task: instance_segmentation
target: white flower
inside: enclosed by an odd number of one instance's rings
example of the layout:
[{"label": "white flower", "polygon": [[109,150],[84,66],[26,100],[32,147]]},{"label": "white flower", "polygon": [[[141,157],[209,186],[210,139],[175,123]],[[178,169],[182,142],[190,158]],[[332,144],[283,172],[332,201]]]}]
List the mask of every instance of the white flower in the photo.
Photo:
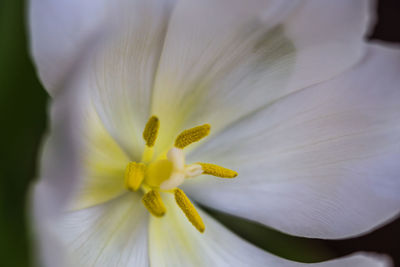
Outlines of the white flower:
[{"label": "white flower", "polygon": [[[125,1],[31,0],[30,16],[33,54],[41,77],[53,98],[51,131],[43,152],[40,180],[33,190],[35,226],[41,241],[42,262],[46,266],[260,266],[300,266],[304,265],[275,257],[240,239],[192,204],[183,192],[201,204],[259,222],[294,235],[322,238],[342,238],[365,233],[397,215],[400,208],[399,156],[400,152],[400,92],[399,88],[400,50],[377,44],[366,44],[364,38],[370,19],[370,2],[362,0],[312,0],[306,1],[216,0],[188,1],[146,0]],[[386,266],[387,260],[376,256],[362,254],[315,265],[328,266]],[[235,179],[216,178],[203,173]]]}]

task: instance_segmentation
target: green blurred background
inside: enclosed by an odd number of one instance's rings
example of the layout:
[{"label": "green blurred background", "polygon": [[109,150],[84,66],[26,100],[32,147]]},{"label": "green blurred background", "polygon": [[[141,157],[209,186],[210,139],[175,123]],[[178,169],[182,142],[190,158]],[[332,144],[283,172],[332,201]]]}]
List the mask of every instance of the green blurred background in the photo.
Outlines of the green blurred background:
[{"label": "green blurred background", "polygon": [[[32,266],[30,251],[32,244],[32,235],[29,230],[29,219],[27,214],[26,195],[30,182],[36,176],[38,159],[37,155],[47,123],[46,112],[48,101],[48,96],[42,87],[37,77],[29,55],[25,19],[25,0],[0,0],[0,120],[2,127],[0,133],[1,154],[0,187],[0,266],[12,267],[25,266]],[[395,258],[396,264],[400,265],[400,246],[396,237],[400,236],[400,219],[366,236],[353,239],[337,241],[329,241],[292,237],[243,220],[209,210],[207,211],[238,234],[256,245],[280,256],[295,260],[310,262],[319,261],[361,250],[385,252]],[[380,0],[378,9],[380,18],[372,37],[395,42],[400,42],[400,34],[398,30],[400,9],[399,0]]]},{"label": "green blurred background", "polygon": [[28,239],[29,233],[26,225],[27,219],[25,204],[26,200],[25,196],[30,182],[35,174],[37,162],[37,152],[46,123],[46,107],[48,98],[37,78],[27,51],[27,39],[24,19],[25,15],[24,2],[20,0],[0,0],[0,108],[1,136],[0,141],[1,147],[0,190],[0,266],[10,267],[19,266],[30,266],[29,245]]}]

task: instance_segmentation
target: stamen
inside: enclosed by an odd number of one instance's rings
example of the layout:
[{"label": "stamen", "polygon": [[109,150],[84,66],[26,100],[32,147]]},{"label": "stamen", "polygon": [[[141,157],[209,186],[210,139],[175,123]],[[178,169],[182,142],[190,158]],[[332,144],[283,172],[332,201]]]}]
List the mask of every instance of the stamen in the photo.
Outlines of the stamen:
[{"label": "stamen", "polygon": [[205,228],[205,226],[200,216],[193,205],[190,201],[186,195],[181,189],[177,188],[174,191],[175,199],[178,205],[182,210],[188,219],[193,225],[196,229],[202,233],[204,232]]},{"label": "stamen", "polygon": [[166,212],[166,208],[164,204],[158,191],[152,190],[151,190],[145,194],[142,199],[142,201],[144,205],[148,210],[151,214],[157,217],[162,217],[165,213]]},{"label": "stamen", "polygon": [[178,136],[175,141],[175,147],[178,148],[182,149],[187,146],[191,144],[200,140],[208,135],[210,131],[210,126],[209,124],[206,124],[185,130],[181,133]]},{"label": "stamen", "polygon": [[155,143],[160,125],[160,123],[158,117],[154,116],[152,116],[147,123],[143,132],[143,137],[146,142],[146,146],[151,147],[153,147]]},{"label": "stamen", "polygon": [[127,166],[125,173],[125,186],[129,189],[134,191],[138,190],[144,178],[145,174],[145,170],[146,166],[142,163],[130,162]]},{"label": "stamen", "polygon": [[196,163],[202,166],[203,172],[203,174],[213,175],[214,176],[222,178],[233,178],[237,176],[239,174],[238,173],[234,171],[214,164],[204,163]]}]

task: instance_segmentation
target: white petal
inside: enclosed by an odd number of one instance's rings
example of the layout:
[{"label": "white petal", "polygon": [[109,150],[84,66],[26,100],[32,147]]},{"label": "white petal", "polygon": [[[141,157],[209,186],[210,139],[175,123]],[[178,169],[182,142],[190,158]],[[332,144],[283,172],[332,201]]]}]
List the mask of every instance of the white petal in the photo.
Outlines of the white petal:
[{"label": "white petal", "polygon": [[111,136],[132,160],[140,161],[144,145],[142,133],[146,123],[150,116],[151,98],[153,85],[160,55],[163,45],[170,8],[169,1],[153,0],[141,0],[139,1],[123,1],[124,4],[115,9],[113,25],[114,32],[106,37],[102,43],[96,47],[93,57],[89,63],[89,72],[87,76],[87,82],[82,84],[82,87],[90,87],[90,93],[95,110],[104,126]]},{"label": "white petal", "polygon": [[295,70],[289,81],[288,87],[303,88],[311,84],[329,79],[342,72],[360,60],[364,54],[364,49],[363,45],[365,36],[371,25],[374,21],[374,16],[375,8],[372,0],[357,0],[353,1],[341,0],[332,1],[328,0],[308,0],[284,22],[285,33],[293,42],[296,49],[296,63]]},{"label": "white petal", "polygon": [[[286,260],[270,254],[248,243],[235,235],[205,213],[198,209],[199,212],[206,226],[206,230],[203,234],[199,233],[188,221],[176,204],[172,196],[162,195],[167,207],[167,214],[162,218],[151,217],[150,222],[150,238],[149,243],[150,262],[151,266],[164,267],[214,266],[219,267],[228,266],[283,266],[285,267],[306,266],[310,265]],[[373,255],[369,256],[362,254],[356,254],[351,256],[323,263],[311,264],[311,266],[364,267],[368,267],[389,266],[387,259]]]},{"label": "white petal", "polygon": [[128,156],[121,149],[104,127],[94,109],[89,103],[85,103],[86,109],[81,117],[83,123],[82,127],[75,129],[80,132],[81,154],[81,172],[76,182],[76,187],[71,198],[70,205],[71,209],[79,209],[105,202],[127,192],[124,179],[125,169],[130,161]]},{"label": "white petal", "polygon": [[361,234],[374,228],[396,216],[400,210],[400,164],[400,92],[399,88],[400,50],[387,48],[377,45],[371,45],[366,56],[355,69],[332,80],[292,95],[282,100],[235,125],[202,147],[187,162],[204,161],[215,163],[238,171],[239,176],[232,180],[218,179],[211,177],[192,179],[185,183],[186,188],[195,199],[211,207],[216,208],[254,220],[292,234],[310,237],[331,238],[339,238]]},{"label": "white petal", "polygon": [[46,87],[52,94],[61,86],[63,81],[72,70],[78,58],[88,52],[89,46],[93,45],[93,39],[99,32],[104,23],[107,1],[103,0],[91,0],[87,1],[71,0],[30,0],[29,21],[32,53],[38,68],[40,76]]},{"label": "white petal", "polygon": [[38,243],[36,247],[41,253],[37,258],[46,266],[57,266],[60,251],[54,243],[54,238],[46,230],[46,225],[51,221],[58,217],[68,201],[71,194],[75,189],[77,180],[81,172],[80,141],[80,132],[75,130],[81,126],[81,117],[84,99],[83,97],[75,92],[74,87],[70,90],[66,90],[59,94],[58,98],[53,100],[51,104],[50,117],[51,115],[50,132],[46,138],[42,150],[39,174],[40,180],[35,183],[31,189],[31,213],[33,225],[37,235]]},{"label": "white petal", "polygon": [[124,172],[129,161],[139,162],[144,148],[144,141],[142,137],[142,132],[149,117],[151,89],[157,64],[163,41],[163,34],[169,10],[166,5],[166,1],[153,0],[155,1],[119,1],[118,7],[122,7],[112,22],[113,34],[104,37],[91,54],[87,55],[79,69],[80,75],[79,83],[75,84],[78,91],[87,93],[88,99],[84,104],[85,110],[81,115],[85,125],[79,129],[82,140],[84,157],[83,164],[84,168],[72,206],[76,209],[92,206],[114,198],[127,191],[124,186]]},{"label": "white petal", "polygon": [[[82,91],[77,94],[73,90],[79,88],[74,86],[68,90],[64,90],[53,102],[52,130],[44,148],[40,173],[41,178],[33,189],[33,214],[37,243],[38,260],[41,266],[119,266],[126,266],[132,264],[136,266],[148,266],[147,237],[148,213],[141,203],[139,194],[131,193],[121,196],[126,190],[118,187],[123,181],[123,170],[120,176],[118,167],[124,159],[121,153],[112,141],[101,128],[97,128],[97,120],[86,122],[83,109],[87,103],[82,101],[85,95]],[[65,210],[72,205],[80,210],[65,214]],[[84,209],[81,208],[108,201],[107,203]],[[93,130],[92,125],[95,130],[91,132],[83,132],[89,128]],[[68,98],[64,98],[62,94],[68,94]]]},{"label": "white petal", "polygon": [[[70,124],[63,118],[54,118],[54,122],[57,124],[52,131],[64,131],[57,135],[66,134],[73,134],[74,140],[66,144],[65,148],[60,146],[62,140],[56,140],[47,146],[42,160],[43,168],[41,175],[43,181],[47,177],[50,182],[59,181],[60,185],[53,186],[58,190],[63,190],[68,193],[68,204],[71,209],[79,209],[102,203],[121,195],[127,191],[124,184],[124,177],[125,169],[130,161],[129,157],[121,148],[111,136],[102,123],[97,112],[94,107],[91,93],[88,89],[87,66],[84,65],[79,68],[69,86],[54,98],[56,103],[60,101],[62,94],[67,94],[74,95],[76,103],[65,103],[65,113],[74,115],[74,121]],[[69,168],[69,159],[62,159],[61,155],[69,156],[68,151],[71,147],[77,150],[73,160],[79,170],[74,172],[73,165]],[[57,197],[58,191],[54,197],[60,199],[63,195]],[[52,153],[46,153],[48,149]],[[58,164],[52,162],[57,160]],[[63,197],[67,199],[67,194]],[[65,131],[65,127],[69,128]]]},{"label": "white petal", "polygon": [[[155,47],[143,47],[148,44],[143,39],[154,34],[154,25],[162,21],[169,10],[167,7],[169,0],[154,0],[150,1],[140,0],[131,1],[127,0],[108,1],[98,0],[81,1],[77,0],[30,0],[29,19],[31,38],[31,49],[42,80],[52,95],[61,87],[85,55],[89,53],[100,43],[114,35],[114,33],[123,30],[127,38],[131,38],[132,49],[125,45],[127,60],[132,59],[129,50],[142,46],[142,52]],[[160,26],[164,27],[166,23],[162,22]],[[145,52],[142,57],[148,57]],[[133,32],[136,36],[129,36]],[[131,31],[125,31],[131,27]],[[162,38],[162,34],[156,37]],[[147,41],[152,40],[148,37]]]},{"label": "white petal", "polygon": [[363,38],[368,25],[370,15],[368,1],[361,0],[351,1],[342,0],[338,1],[239,1],[212,0],[208,1],[181,1],[172,13],[154,88],[152,112],[160,117],[164,127],[160,135],[161,143],[168,145],[180,130],[204,123],[211,123],[213,134],[235,121],[286,95],[310,85],[331,78],[357,62],[364,51]]},{"label": "white petal", "polygon": [[[81,168],[79,175],[74,175],[77,179],[73,182],[65,178],[64,183],[69,182],[74,185],[74,195],[70,204],[73,209],[84,208],[110,200],[126,192],[124,185],[124,172],[129,161],[140,161],[144,145],[141,135],[148,117],[153,77],[162,45],[163,33],[169,9],[166,1],[129,1],[121,0],[106,12],[109,16],[114,15],[108,26],[114,29],[114,33],[104,36],[101,40],[93,49],[93,53],[89,53],[80,59],[80,65],[76,67],[70,77],[74,81],[64,85],[66,89],[79,92],[78,96],[82,102],[79,109],[79,125],[72,125],[71,127],[79,140],[80,156],[79,160]],[[59,98],[61,92],[54,98]]]},{"label": "white petal", "polygon": [[[61,207],[65,205],[74,189],[78,178],[82,171],[82,157],[81,151],[82,141],[81,130],[83,125],[82,116],[87,99],[85,94],[82,95],[78,93],[75,86],[71,86],[68,90],[63,91],[57,98],[52,100],[49,113],[50,119],[50,127],[49,132],[45,138],[40,157],[39,175],[40,179],[32,188],[35,200],[45,205],[37,211],[52,214],[57,213]],[[75,79],[70,81],[70,85],[75,85]]]},{"label": "white petal", "polygon": [[[41,157],[40,179],[32,189],[32,216],[37,240],[38,260],[42,266],[61,266],[62,259],[70,257],[65,255],[65,245],[59,240],[60,230],[58,226],[58,221],[68,207],[82,208],[103,202],[117,197],[126,191],[123,185],[123,173],[128,159],[103,128],[90,105],[87,92],[80,87],[83,73],[78,71],[75,77],[70,80],[66,90],[62,90],[52,101],[50,134],[46,140]],[[130,206],[142,206],[139,199],[135,202],[129,202]],[[119,209],[115,208],[115,212],[123,212]],[[76,225],[83,225],[83,220]],[[94,210],[99,210],[98,205]],[[74,214],[82,214],[78,211]],[[144,214],[147,219],[147,213]]]},{"label": "white petal", "polygon": [[312,264],[308,264],[307,266],[326,267],[383,267],[389,267],[393,266],[390,258],[386,256],[370,253],[355,253],[348,256],[333,260],[325,262]]},{"label": "white petal", "polygon": [[56,226],[49,229],[58,237],[65,250],[67,251],[65,257],[69,266],[148,266],[148,253],[147,249],[148,245],[147,229],[148,225],[148,212],[141,203],[140,195],[135,193],[127,193],[125,195],[101,205],[68,213],[61,217]]}]

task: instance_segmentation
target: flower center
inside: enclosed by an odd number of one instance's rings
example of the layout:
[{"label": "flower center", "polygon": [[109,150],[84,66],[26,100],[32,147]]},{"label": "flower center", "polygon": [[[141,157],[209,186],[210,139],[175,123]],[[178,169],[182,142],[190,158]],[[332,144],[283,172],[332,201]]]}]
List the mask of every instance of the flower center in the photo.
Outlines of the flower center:
[{"label": "flower center", "polygon": [[166,212],[166,208],[162,200],[160,192],[162,192],[174,194],[176,202],[188,219],[200,232],[204,232],[205,228],[204,223],[193,205],[185,194],[178,186],[184,183],[185,179],[196,177],[203,174],[211,175],[222,178],[233,178],[237,176],[237,172],[209,163],[202,163],[186,164],[183,149],[191,144],[200,140],[208,135],[210,131],[210,125],[206,124],[186,130],[179,134],[175,141],[174,146],[169,150],[165,156],[154,157],[154,152],[153,148],[155,144],[160,126],[159,120],[156,116],[152,116],[146,125],[143,133],[143,137],[146,143],[141,162],[130,162],[126,168],[125,175],[125,184],[126,188],[132,191],[136,191],[140,189],[144,194],[142,201],[144,205],[153,216],[162,217]]}]

